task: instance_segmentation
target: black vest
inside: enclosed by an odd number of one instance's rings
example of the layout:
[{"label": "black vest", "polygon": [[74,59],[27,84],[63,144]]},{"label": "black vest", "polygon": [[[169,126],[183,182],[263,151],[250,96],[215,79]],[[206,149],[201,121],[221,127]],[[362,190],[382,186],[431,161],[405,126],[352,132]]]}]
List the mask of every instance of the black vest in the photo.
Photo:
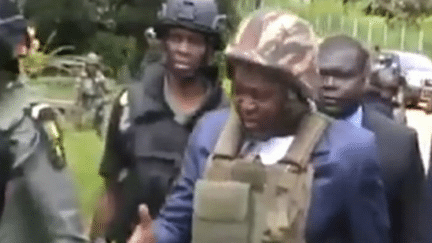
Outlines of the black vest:
[{"label": "black vest", "polygon": [[[138,222],[137,208],[140,203],[146,203],[149,207],[150,213],[153,218],[157,216],[163,204],[173,182],[180,172],[183,154],[190,134],[197,120],[207,111],[228,105],[227,99],[224,97],[222,89],[212,80],[206,80],[211,86],[211,92],[205,104],[191,121],[185,125],[181,125],[174,120],[174,115],[164,100],[163,88],[165,69],[162,64],[157,63],[148,67],[141,80],[132,84],[128,90],[131,124],[124,136],[124,154],[128,154],[129,173],[123,184],[123,195],[125,204],[121,206],[119,216],[114,220],[116,225],[111,228],[108,238],[120,242],[124,242],[132,220]],[[202,78],[207,78],[204,74]]]}]

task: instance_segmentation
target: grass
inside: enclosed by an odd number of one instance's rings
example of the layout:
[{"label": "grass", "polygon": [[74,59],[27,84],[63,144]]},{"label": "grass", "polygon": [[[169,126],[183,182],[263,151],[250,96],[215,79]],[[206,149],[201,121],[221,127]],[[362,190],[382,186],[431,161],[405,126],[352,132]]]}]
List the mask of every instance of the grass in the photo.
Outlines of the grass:
[{"label": "grass", "polygon": [[82,212],[85,222],[89,222],[92,216],[95,207],[94,206],[99,194],[101,193],[102,187],[102,180],[98,175],[99,164],[101,158],[103,145],[102,141],[98,138],[93,130],[77,131],[68,128],[65,132],[65,145],[69,167],[75,175],[75,181]]},{"label": "grass", "polygon": [[44,97],[50,99],[58,99],[69,100],[74,99],[75,89],[75,82],[76,82],[74,78],[66,77],[41,77],[36,79],[32,79],[31,85],[36,88],[42,92]]}]

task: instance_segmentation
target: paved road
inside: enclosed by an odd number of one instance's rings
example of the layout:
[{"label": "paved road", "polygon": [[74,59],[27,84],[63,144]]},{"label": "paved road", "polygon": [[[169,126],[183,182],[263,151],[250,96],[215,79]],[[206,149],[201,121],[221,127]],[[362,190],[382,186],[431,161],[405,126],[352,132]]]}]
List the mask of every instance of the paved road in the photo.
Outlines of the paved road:
[{"label": "paved road", "polygon": [[429,168],[429,161],[431,144],[432,130],[432,114],[427,116],[423,110],[419,109],[411,109],[407,111],[408,126],[415,128],[417,130],[418,134],[420,150],[422,154],[422,157],[425,168]]}]

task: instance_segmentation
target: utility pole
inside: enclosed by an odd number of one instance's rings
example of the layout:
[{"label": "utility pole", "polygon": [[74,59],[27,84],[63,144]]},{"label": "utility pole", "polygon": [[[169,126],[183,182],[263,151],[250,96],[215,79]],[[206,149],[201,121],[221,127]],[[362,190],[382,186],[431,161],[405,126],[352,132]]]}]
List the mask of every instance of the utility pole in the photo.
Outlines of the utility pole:
[{"label": "utility pole", "polygon": [[422,52],[423,50],[424,33],[424,31],[422,27],[420,25],[419,39],[418,48],[419,52]]},{"label": "utility pole", "polygon": [[354,22],[353,33],[353,37],[356,38],[358,33],[358,19],[359,18],[355,17]]},{"label": "utility pole", "polygon": [[386,21],[385,23],[384,28],[383,39],[384,37],[383,44],[384,42],[384,47],[387,47],[387,43],[388,31],[388,25]]},{"label": "utility pole", "polygon": [[401,35],[401,39],[400,48],[403,52],[404,48],[405,40],[406,29],[406,25],[407,25],[406,21],[404,21],[402,26]]}]

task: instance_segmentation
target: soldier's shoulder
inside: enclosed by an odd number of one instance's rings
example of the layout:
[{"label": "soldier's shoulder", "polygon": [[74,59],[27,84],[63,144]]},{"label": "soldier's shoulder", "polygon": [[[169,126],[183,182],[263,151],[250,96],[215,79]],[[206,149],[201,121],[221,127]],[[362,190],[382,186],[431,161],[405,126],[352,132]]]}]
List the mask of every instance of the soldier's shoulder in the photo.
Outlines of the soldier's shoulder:
[{"label": "soldier's shoulder", "polygon": [[34,120],[30,116],[23,115],[20,120],[12,124],[8,131],[11,142],[12,140],[12,145],[11,149],[15,157],[15,161],[13,165],[14,168],[21,166],[37,149],[37,147],[40,141],[40,132],[37,128]]},{"label": "soldier's shoulder", "polygon": [[123,116],[124,111],[129,107],[130,103],[129,98],[130,100],[130,94],[129,96],[128,88],[124,88],[116,94],[114,99],[113,100],[110,105],[110,107],[108,110],[108,114],[109,120],[112,120],[114,116],[116,120]]},{"label": "soldier's shoulder", "polygon": [[[59,121],[59,114],[57,110],[48,104],[44,103],[33,103],[25,108],[24,115],[24,120],[28,121],[28,125],[32,124],[32,129],[37,137],[39,139],[35,139],[35,143],[43,143],[44,149],[46,149],[48,153],[48,159],[52,165],[56,169],[63,169],[66,165],[66,157],[63,142],[63,132],[60,126]],[[34,144],[31,146],[36,146],[39,144]]]},{"label": "soldier's shoulder", "polygon": [[56,109],[49,105],[50,104],[42,103],[31,103],[27,108],[26,106],[25,111],[33,120],[38,121],[56,120],[58,115]]},{"label": "soldier's shoulder", "polygon": [[222,130],[225,124],[228,119],[230,111],[230,108],[224,108],[222,109],[214,110],[206,113],[201,117],[197,123],[197,124],[194,129],[195,133],[199,133],[199,137],[203,139],[203,140],[217,138]]}]

